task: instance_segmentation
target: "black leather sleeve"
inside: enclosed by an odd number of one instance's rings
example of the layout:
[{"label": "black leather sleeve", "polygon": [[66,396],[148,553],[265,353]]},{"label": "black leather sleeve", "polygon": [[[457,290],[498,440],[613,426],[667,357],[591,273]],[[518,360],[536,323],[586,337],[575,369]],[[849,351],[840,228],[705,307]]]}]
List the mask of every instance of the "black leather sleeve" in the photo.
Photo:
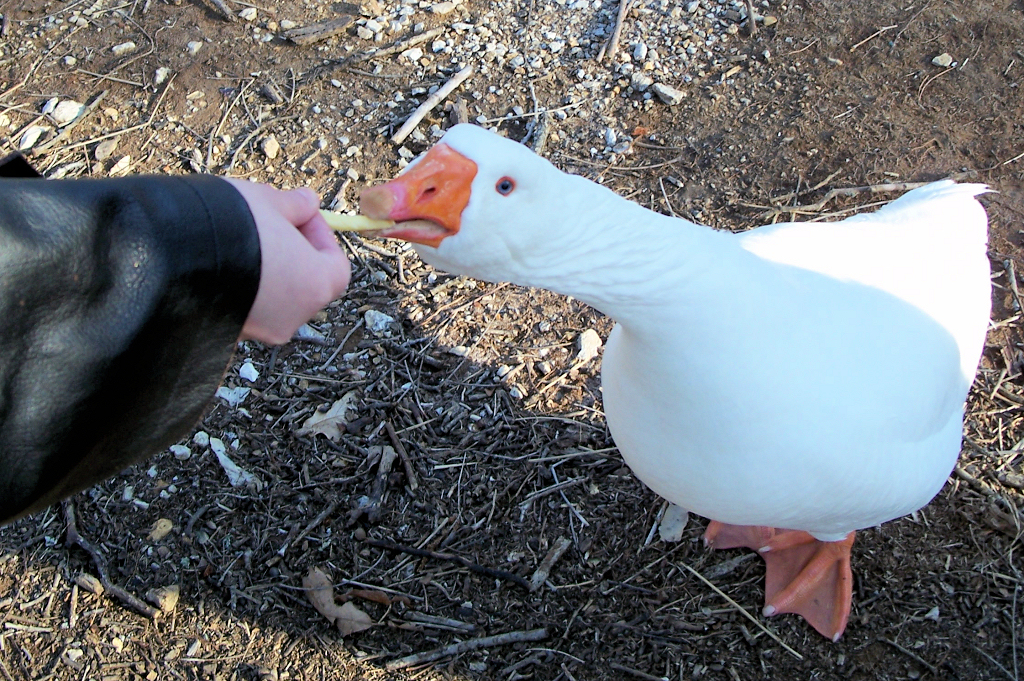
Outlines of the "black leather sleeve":
[{"label": "black leather sleeve", "polygon": [[209,176],[57,181],[34,179],[0,179],[0,524],[25,515],[82,489],[173,443],[188,431],[202,415],[223,375],[260,283],[259,238],[246,202],[228,182]]}]

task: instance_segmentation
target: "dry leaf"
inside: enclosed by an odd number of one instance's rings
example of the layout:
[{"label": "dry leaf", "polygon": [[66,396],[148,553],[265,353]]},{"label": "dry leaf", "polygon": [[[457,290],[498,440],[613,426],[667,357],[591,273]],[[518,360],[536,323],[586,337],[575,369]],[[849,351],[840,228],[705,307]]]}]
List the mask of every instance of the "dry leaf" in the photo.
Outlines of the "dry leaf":
[{"label": "dry leaf", "polygon": [[399,602],[409,606],[411,605],[411,601],[406,597],[401,595],[393,597],[382,591],[362,589],[351,589],[341,596],[342,601],[346,601],[353,598],[358,598],[369,601],[378,603],[385,606],[390,606],[394,603]]},{"label": "dry leaf", "polygon": [[342,431],[341,427],[346,424],[348,412],[352,409],[355,398],[354,391],[346,394],[332,404],[331,408],[325,413],[314,413],[303,425],[296,434],[305,435],[319,433],[336,442],[340,439]]},{"label": "dry leaf", "polygon": [[333,587],[330,578],[322,571],[315,567],[310,567],[309,572],[302,582],[307,596],[315,609],[335,625],[343,636],[365,630],[373,626],[373,620],[364,612],[349,601],[340,607],[335,603]]}]

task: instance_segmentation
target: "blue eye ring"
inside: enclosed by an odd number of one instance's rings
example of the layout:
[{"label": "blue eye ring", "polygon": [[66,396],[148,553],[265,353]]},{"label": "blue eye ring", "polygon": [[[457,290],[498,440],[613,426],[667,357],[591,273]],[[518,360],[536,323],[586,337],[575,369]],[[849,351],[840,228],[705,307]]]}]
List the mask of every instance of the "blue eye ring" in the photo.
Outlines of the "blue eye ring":
[{"label": "blue eye ring", "polygon": [[504,196],[510,195],[514,190],[516,186],[515,181],[511,178],[507,176],[503,177],[496,183],[495,188],[498,193]]}]

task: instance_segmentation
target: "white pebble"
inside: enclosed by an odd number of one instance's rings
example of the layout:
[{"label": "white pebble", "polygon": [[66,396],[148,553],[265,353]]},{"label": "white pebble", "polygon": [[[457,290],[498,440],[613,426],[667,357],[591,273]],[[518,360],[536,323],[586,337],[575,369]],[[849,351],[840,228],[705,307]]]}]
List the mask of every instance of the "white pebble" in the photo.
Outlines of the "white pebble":
[{"label": "white pebble", "polygon": [[130,53],[136,50],[136,43],[129,41],[114,46],[111,48],[114,55],[117,56],[122,56]]},{"label": "white pebble", "polygon": [[259,377],[259,372],[250,360],[245,360],[239,370],[239,375],[241,378],[250,382],[255,382]]}]

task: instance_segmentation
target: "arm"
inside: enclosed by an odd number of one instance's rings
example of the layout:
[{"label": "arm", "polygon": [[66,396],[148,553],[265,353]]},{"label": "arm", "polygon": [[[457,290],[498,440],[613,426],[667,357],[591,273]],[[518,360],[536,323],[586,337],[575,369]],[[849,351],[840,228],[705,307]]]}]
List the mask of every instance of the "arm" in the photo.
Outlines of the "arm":
[{"label": "arm", "polygon": [[[239,335],[283,343],[300,323],[343,290],[348,278],[347,263],[335,243],[315,243],[327,229],[315,221],[317,199],[309,191],[279,192],[268,187],[202,176],[85,181],[0,180],[0,426],[0,523],[36,510],[116,472],[179,439],[200,418],[221,379]],[[320,267],[330,276],[317,276]]]}]

